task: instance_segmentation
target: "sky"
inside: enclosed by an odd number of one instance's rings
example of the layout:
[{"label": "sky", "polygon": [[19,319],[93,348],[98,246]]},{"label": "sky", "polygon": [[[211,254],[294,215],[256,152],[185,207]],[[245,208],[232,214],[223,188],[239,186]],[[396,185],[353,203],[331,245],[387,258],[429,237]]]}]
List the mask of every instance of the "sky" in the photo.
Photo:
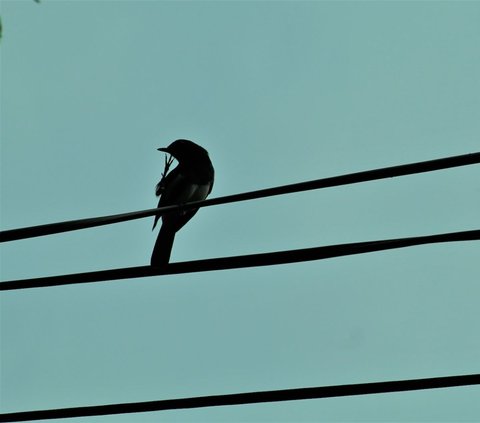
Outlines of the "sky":
[{"label": "sky", "polygon": [[[106,1],[2,0],[1,75],[0,230],[155,208],[154,188],[162,172],[164,155],[155,150],[178,138],[192,139],[209,151],[216,173],[213,197],[371,169],[480,151],[480,2],[476,1]],[[479,301],[480,291],[479,242],[462,242],[415,247],[297,264],[10,291],[1,295],[0,412],[10,412],[269,390],[480,373]],[[480,166],[473,166],[204,208],[177,234],[171,261],[184,261],[391,238],[480,229]],[[81,422],[470,422],[480,420],[478,386],[416,392],[109,416],[75,420]],[[152,218],[1,244],[1,281],[7,280],[147,265],[156,236]]]}]

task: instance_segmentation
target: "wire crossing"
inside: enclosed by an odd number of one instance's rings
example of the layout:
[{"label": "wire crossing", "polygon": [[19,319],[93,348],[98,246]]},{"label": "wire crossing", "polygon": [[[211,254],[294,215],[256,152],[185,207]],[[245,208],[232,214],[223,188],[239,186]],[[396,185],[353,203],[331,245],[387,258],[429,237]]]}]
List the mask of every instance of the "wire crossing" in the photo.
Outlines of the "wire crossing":
[{"label": "wire crossing", "polygon": [[38,278],[0,282],[0,291],[65,285],[153,276],[189,273],[263,266],[275,265],[325,259],[350,255],[436,243],[480,240],[480,230],[475,230],[413,237],[351,243],[284,251],[236,256],[200,260],[185,262],[170,263],[163,270],[150,266],[133,267]]},{"label": "wire crossing", "polygon": [[185,204],[145,210],[113,215],[61,222],[2,231],[0,233],[0,242],[5,242],[47,235],[117,223],[148,217],[176,210],[188,210],[194,208],[224,204],[304,191],[351,184],[432,171],[480,163],[480,152],[468,154],[383,168],[347,174],[275,187],[199,201]]},{"label": "wire crossing", "polygon": [[97,416],[182,409],[252,404],[261,403],[352,396],[434,389],[456,387],[480,384],[480,374],[465,375],[392,381],[304,388],[278,390],[207,396],[153,401],[68,408],[10,413],[0,414],[0,422],[17,422],[37,420]]}]

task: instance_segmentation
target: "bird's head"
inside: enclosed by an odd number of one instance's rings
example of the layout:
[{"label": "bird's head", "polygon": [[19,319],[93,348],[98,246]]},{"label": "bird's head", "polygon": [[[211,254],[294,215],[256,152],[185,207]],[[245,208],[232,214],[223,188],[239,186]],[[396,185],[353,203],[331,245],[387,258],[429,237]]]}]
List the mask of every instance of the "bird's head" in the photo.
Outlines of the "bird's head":
[{"label": "bird's head", "polygon": [[197,144],[189,140],[183,139],[178,139],[170,144],[168,147],[162,148],[158,148],[158,150],[169,154],[173,156],[178,161],[187,160],[190,158],[194,159],[201,155],[208,155],[207,151],[203,148]]}]

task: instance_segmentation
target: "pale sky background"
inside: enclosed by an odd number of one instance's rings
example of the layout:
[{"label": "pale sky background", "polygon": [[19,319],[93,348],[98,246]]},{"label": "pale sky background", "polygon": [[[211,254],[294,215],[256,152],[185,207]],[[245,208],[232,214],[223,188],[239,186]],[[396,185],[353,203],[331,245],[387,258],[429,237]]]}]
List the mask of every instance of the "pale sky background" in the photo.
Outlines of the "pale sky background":
[{"label": "pale sky background", "polygon": [[[382,167],[480,151],[480,1],[413,2],[189,1],[3,1],[0,8],[4,32],[1,44],[1,230],[156,207],[154,188],[163,168],[163,155],[155,150],[178,138],[189,138],[208,149],[217,173],[212,197]],[[6,412],[176,398],[251,391],[480,373],[479,242],[432,245],[299,264],[14,291],[1,294],[1,412]],[[171,260],[179,261],[480,228],[480,169],[479,165],[203,209],[178,234]],[[112,416],[74,420],[84,422],[461,422],[480,421],[480,387],[467,387],[432,391]],[[155,237],[151,218],[1,245],[1,281],[148,264]]]}]

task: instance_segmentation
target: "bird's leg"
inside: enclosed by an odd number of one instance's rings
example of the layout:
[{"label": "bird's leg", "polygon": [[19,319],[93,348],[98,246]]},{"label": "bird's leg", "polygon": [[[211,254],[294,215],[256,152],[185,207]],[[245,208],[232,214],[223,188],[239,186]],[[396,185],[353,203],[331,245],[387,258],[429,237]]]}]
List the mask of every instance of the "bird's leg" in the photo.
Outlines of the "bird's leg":
[{"label": "bird's leg", "polygon": [[164,171],[162,174],[162,180],[165,176],[166,177],[167,174],[171,165],[172,164],[174,159],[172,155],[169,155],[168,161],[167,159],[167,155],[165,155],[165,162]]},{"label": "bird's leg", "polygon": [[170,155],[167,160],[167,155],[165,155],[165,162],[164,169],[161,175],[161,179],[160,180],[156,186],[155,192],[157,196],[160,196],[163,192],[165,187],[165,183],[164,182],[167,175],[170,167],[173,162],[174,158]]}]

